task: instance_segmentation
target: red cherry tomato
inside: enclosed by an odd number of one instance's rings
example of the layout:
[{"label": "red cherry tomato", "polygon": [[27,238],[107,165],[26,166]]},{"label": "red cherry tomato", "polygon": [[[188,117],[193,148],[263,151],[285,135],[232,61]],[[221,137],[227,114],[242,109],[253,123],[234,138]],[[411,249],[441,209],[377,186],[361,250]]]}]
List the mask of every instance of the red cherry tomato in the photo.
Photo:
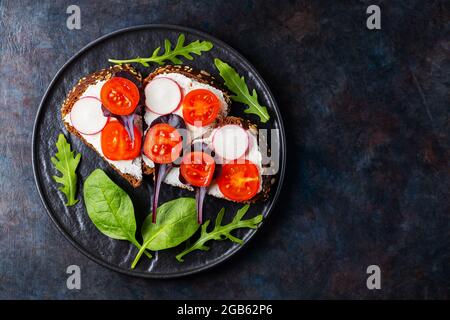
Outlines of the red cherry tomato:
[{"label": "red cherry tomato", "polygon": [[180,166],[180,172],[183,177],[187,182],[193,186],[200,187],[204,187],[210,185],[214,173],[215,167],[215,162],[213,158],[209,155],[203,152],[195,151],[196,152],[191,152],[185,155],[182,160]]},{"label": "red cherry tomato", "polygon": [[221,175],[217,179],[217,183],[221,192],[223,193],[226,198],[239,202],[249,200],[257,194],[260,186],[260,175],[257,166],[253,163],[247,160],[243,163],[231,163],[222,165]]},{"label": "red cherry tomato", "polygon": [[140,98],[139,90],[135,84],[131,81],[125,78],[118,77],[114,77],[109,80],[102,86],[100,94],[101,100],[103,105],[112,113],[118,115],[128,115],[134,112],[139,102]]},{"label": "red cherry tomato", "polygon": [[132,143],[126,130],[124,126],[120,122],[116,121],[109,121],[106,125],[101,132],[101,145],[102,151],[105,157],[111,160],[131,160],[135,158],[140,155],[141,149],[142,137],[140,131],[134,126],[134,144]]},{"label": "red cherry tomato", "polygon": [[183,117],[186,122],[192,125],[199,127],[205,126],[212,123],[216,119],[219,112],[220,106],[220,102],[216,95],[210,91],[205,89],[197,89],[191,91],[184,97],[182,105],[183,105]]},{"label": "red cherry tomato", "polygon": [[173,127],[169,125],[164,123],[160,123],[155,125],[149,129],[146,135],[144,145],[144,154],[154,162],[156,163],[163,164],[170,163],[174,161],[179,157],[182,147],[182,139],[180,135],[177,130]]}]

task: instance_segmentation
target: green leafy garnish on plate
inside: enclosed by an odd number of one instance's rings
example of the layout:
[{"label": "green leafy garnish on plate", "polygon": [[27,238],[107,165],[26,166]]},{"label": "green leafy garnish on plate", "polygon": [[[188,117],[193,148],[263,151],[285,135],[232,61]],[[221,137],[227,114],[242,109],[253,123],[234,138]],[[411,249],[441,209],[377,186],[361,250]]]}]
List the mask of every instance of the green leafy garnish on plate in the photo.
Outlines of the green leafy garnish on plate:
[{"label": "green leafy garnish on plate", "polygon": [[211,240],[223,240],[228,239],[239,244],[243,244],[242,240],[232,235],[231,232],[236,229],[243,228],[247,228],[256,229],[261,222],[263,218],[262,214],[256,216],[250,219],[242,220],[249,208],[249,205],[245,205],[237,211],[236,215],[230,223],[226,225],[221,225],[225,210],[223,207],[216,217],[214,229],[209,232],[207,230],[211,220],[207,220],[201,227],[201,234],[199,239],[189,246],[182,252],[176,256],[177,261],[184,262],[183,257],[187,254],[195,250],[201,250],[206,251],[210,248],[204,244]]},{"label": "green leafy garnish on plate", "polygon": [[71,150],[71,145],[67,141],[63,134],[60,134],[56,143],[57,151],[54,157],[51,157],[51,161],[56,169],[61,173],[61,176],[53,176],[53,178],[57,183],[62,184],[57,188],[65,194],[67,200],[65,204],[67,206],[71,206],[75,205],[79,201],[76,197],[77,177],[76,170],[81,158],[81,154],[79,153],[75,155],[75,152]]},{"label": "green leafy garnish on plate", "polygon": [[174,48],[172,50],[172,43],[167,39],[165,39],[164,44],[164,53],[160,53],[161,47],[156,48],[151,56],[147,58],[143,58],[139,57],[131,59],[123,60],[111,59],[107,60],[112,63],[118,64],[129,63],[139,63],[148,68],[151,65],[148,63],[156,63],[162,66],[166,61],[170,61],[174,64],[182,64],[182,60],[178,57],[183,57],[189,60],[193,60],[192,54],[201,55],[201,53],[211,50],[213,48],[213,44],[211,42],[198,40],[190,43],[186,45],[184,44],[185,38],[184,34],[180,34],[178,38],[177,42]]},{"label": "green leafy garnish on plate", "polygon": [[[136,239],[135,235],[136,231],[136,222],[134,214],[134,208],[131,200],[127,193],[117,185],[100,169],[96,169],[89,175],[84,184],[83,194],[87,212],[91,220],[100,232],[111,238],[119,240],[127,240],[141,250],[141,246]],[[147,252],[143,252],[150,258],[153,257]]]},{"label": "green leafy garnish on plate", "polygon": [[154,251],[168,249],[176,246],[190,238],[198,229],[200,225],[197,222],[196,202],[194,198],[179,198],[165,203],[158,208],[157,223],[152,223],[152,214],[148,215],[143,224],[142,229],[143,245],[132,264],[132,270],[136,265],[145,249]]},{"label": "green leafy garnish on plate", "polygon": [[248,106],[244,111],[245,113],[250,114],[254,114],[259,116],[261,122],[266,123],[270,118],[266,106],[262,106],[259,102],[257,93],[254,88],[251,94],[245,81],[244,77],[239,75],[231,66],[217,58],[214,61],[215,65],[224,81],[225,85],[233,94],[230,98],[234,101],[242,103]]}]

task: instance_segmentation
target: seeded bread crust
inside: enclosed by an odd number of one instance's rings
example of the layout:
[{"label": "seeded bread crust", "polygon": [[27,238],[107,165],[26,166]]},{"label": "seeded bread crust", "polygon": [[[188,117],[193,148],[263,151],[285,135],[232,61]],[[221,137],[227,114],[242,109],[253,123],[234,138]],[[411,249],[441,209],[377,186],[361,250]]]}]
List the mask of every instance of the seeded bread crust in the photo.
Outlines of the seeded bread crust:
[{"label": "seeded bread crust", "polygon": [[[159,75],[171,73],[178,73],[197,81],[201,83],[207,84],[219,90],[224,94],[225,101],[229,107],[231,103],[231,100],[227,91],[222,88],[217,84],[215,79],[212,75],[207,72],[203,70],[196,70],[186,65],[167,65],[158,68],[146,77],[143,81],[143,87],[145,88],[146,85],[157,76]],[[143,162],[143,173],[146,175],[150,175],[154,173],[154,168],[150,167]],[[219,119],[220,123],[223,119]]]},{"label": "seeded bread crust", "polygon": [[152,175],[154,173],[155,169],[151,167],[150,167],[145,163],[143,161],[143,174],[146,175]]},{"label": "seeded bread crust", "polygon": [[[90,85],[94,85],[100,81],[108,80],[120,71],[125,71],[131,74],[140,82],[142,82],[142,77],[139,72],[129,65],[117,65],[98,71],[81,78],[78,82],[71,90],[68,94],[62,105],[61,109],[62,121],[66,115],[70,113],[76,101],[77,101]],[[141,185],[142,180],[130,174],[123,173],[116,167],[112,164],[108,163],[114,170],[131,184],[135,188]],[[96,149],[84,139],[82,135],[72,126],[63,120],[63,122],[66,128],[70,133],[78,137],[86,145],[98,153]],[[106,161],[105,157],[98,155]]]}]

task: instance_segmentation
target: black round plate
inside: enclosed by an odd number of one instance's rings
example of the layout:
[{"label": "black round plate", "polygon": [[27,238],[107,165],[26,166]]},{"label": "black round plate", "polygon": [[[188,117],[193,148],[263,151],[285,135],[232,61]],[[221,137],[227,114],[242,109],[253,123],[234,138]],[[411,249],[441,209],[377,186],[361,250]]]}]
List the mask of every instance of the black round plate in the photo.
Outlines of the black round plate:
[{"label": "black round plate", "polygon": [[[82,159],[78,170],[79,186],[95,168],[102,168],[119,185],[129,194],[133,202],[139,230],[143,220],[150,211],[150,202],[152,191],[151,179],[147,177],[141,187],[134,189],[91,150],[78,139],[68,134],[60,119],[60,107],[68,92],[80,78],[95,71],[109,66],[108,58],[126,58],[150,55],[156,47],[161,46],[166,38],[175,43],[179,34],[184,33],[188,42],[200,39],[212,41],[214,49],[184,63],[196,69],[208,70],[220,80],[212,60],[217,57],[228,63],[244,76],[250,88],[255,88],[262,103],[268,107],[271,118],[263,127],[279,129],[278,134],[281,147],[280,168],[268,202],[252,204],[246,218],[262,213],[266,219],[272,209],[280,191],[285,169],[286,150],[284,130],[279,110],[273,97],[265,82],[249,62],[233,49],[221,41],[204,33],[183,27],[166,25],[146,25],[123,29],[100,38],[85,47],[68,61],[58,72],[52,81],[41,102],[35,121],[32,145],[33,167],[36,183],[43,203],[56,226],[71,243],[84,254],[100,264],[117,271],[131,275],[155,278],[165,278],[182,276],[198,272],[219,264],[234,254],[242,247],[229,241],[225,241],[210,243],[210,250],[206,252],[194,252],[186,256],[183,264],[175,260],[175,255],[183,250],[184,245],[156,253],[151,261],[143,256],[136,269],[131,270],[130,265],[138,251],[126,241],[113,240],[100,233],[89,219],[83,201],[80,186],[78,192],[78,198],[82,200],[77,205],[68,208],[64,206],[64,197],[51,177],[57,173],[49,159],[56,153],[55,143],[59,134],[63,132],[71,143],[74,150],[82,154]],[[226,208],[224,223],[228,222],[241,205],[207,196],[205,203],[205,219],[214,218],[222,207]],[[164,185],[161,194],[160,203],[182,196],[193,196],[191,192]],[[243,106],[233,104],[231,114],[241,116],[259,124],[258,118],[242,113]],[[246,242],[255,234],[255,230],[243,230],[237,230],[236,235]],[[145,77],[157,66],[148,68],[136,65]]]}]

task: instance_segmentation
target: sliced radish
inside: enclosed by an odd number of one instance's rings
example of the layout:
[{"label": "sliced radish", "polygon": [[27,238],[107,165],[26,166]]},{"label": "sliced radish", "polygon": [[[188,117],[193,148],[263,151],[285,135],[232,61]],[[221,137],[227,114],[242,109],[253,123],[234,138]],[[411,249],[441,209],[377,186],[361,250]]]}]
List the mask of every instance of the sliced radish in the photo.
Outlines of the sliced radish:
[{"label": "sliced radish", "polygon": [[162,115],[168,114],[173,112],[179,108],[182,98],[182,94],[180,86],[173,80],[168,78],[160,77],[153,80],[147,84],[144,90],[145,96],[145,103],[147,108],[151,111],[157,114]]},{"label": "sliced radish", "polygon": [[102,103],[98,98],[90,96],[85,96],[76,101],[71,110],[70,115],[71,124],[82,134],[90,135],[95,134],[99,132],[104,128],[107,123],[109,118],[104,116],[102,109]]},{"label": "sliced radish", "polygon": [[232,160],[237,159],[243,156],[247,150],[249,146],[249,137],[247,131],[238,125],[226,125],[216,130],[214,134],[212,143],[215,153],[221,157],[228,160]]}]

